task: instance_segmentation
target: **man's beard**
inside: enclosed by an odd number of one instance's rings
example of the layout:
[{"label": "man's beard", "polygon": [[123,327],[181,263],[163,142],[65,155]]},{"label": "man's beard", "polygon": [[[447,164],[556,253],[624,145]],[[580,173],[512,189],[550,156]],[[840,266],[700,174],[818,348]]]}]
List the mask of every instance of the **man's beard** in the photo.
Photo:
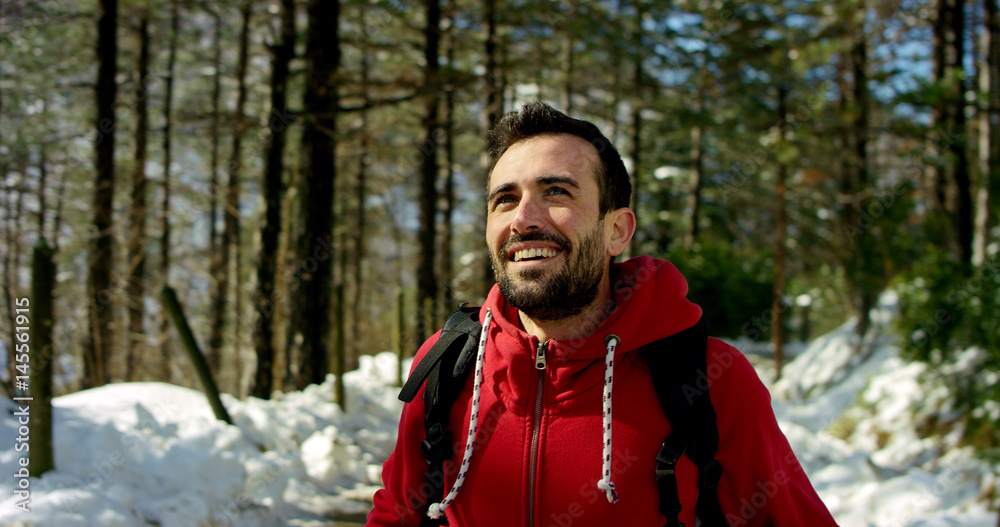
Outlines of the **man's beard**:
[{"label": "man's beard", "polygon": [[[496,254],[491,254],[492,267],[501,293],[507,302],[534,320],[550,321],[563,319],[579,314],[596,299],[604,272],[605,254],[600,240],[604,224],[600,221],[593,232],[581,239],[578,247],[573,247],[568,239],[560,235],[533,231],[523,235],[512,235]],[[562,269],[533,269],[518,272],[518,283],[507,269],[509,249],[513,244],[528,241],[548,241],[558,246],[564,258]],[[545,279],[546,273],[554,273],[550,278]]]}]

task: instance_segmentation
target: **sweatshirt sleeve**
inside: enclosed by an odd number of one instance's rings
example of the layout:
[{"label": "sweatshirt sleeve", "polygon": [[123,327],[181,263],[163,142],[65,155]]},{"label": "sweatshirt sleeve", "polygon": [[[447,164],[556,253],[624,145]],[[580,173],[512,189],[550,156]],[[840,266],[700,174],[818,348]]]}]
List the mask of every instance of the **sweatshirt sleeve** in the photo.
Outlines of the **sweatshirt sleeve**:
[{"label": "sweatshirt sleeve", "polygon": [[708,353],[708,374],[711,398],[717,414],[720,444],[716,457],[723,467],[723,475],[718,486],[720,505],[729,525],[733,527],[752,526],[790,527],[794,526],[835,527],[836,523],[816,492],[778,425],[772,407],[769,393],[746,358],[736,349],[715,339],[710,339]]},{"label": "sweatshirt sleeve", "polygon": [[[401,526],[418,526],[420,522],[420,511],[424,507],[429,490],[425,490],[424,479],[427,465],[420,451],[420,444],[425,439],[423,389],[422,387],[412,402],[405,404],[401,416],[396,445],[392,453],[383,465],[382,475],[383,487],[374,494],[374,506],[367,518],[366,527]],[[417,352],[410,373],[438,339],[440,331],[426,341]]]}]

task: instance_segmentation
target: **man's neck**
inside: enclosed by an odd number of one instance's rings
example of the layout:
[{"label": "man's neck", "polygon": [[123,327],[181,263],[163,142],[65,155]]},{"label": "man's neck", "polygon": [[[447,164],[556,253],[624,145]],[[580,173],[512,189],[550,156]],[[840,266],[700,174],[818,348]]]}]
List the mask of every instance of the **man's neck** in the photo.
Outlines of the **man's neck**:
[{"label": "man's neck", "polygon": [[558,320],[539,320],[533,319],[519,310],[518,314],[522,325],[526,333],[537,337],[541,341],[554,340],[566,340],[590,336],[594,331],[614,309],[613,301],[610,288],[610,281],[606,275],[599,288],[599,292],[595,300],[576,315]]}]

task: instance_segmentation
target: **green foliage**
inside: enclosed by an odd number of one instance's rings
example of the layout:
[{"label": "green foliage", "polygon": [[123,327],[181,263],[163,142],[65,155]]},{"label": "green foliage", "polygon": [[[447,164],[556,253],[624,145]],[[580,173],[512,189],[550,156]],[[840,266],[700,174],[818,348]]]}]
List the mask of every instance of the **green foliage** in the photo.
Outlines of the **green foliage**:
[{"label": "green foliage", "polygon": [[1000,447],[1000,394],[1000,336],[995,323],[1000,319],[1000,258],[995,257],[971,273],[966,272],[940,249],[931,248],[922,260],[916,262],[896,288],[900,295],[900,316],[896,323],[896,329],[902,342],[905,356],[933,364],[935,374],[942,377],[956,398],[957,407],[964,417],[966,426],[965,440],[982,451]]},{"label": "green foliage", "polygon": [[732,243],[712,240],[695,244],[690,251],[676,249],[668,252],[665,257],[676,265],[686,277],[689,287],[688,298],[702,307],[706,319],[714,335],[726,337],[746,336],[756,341],[769,338],[773,281],[767,254],[751,248],[738,249]]}]

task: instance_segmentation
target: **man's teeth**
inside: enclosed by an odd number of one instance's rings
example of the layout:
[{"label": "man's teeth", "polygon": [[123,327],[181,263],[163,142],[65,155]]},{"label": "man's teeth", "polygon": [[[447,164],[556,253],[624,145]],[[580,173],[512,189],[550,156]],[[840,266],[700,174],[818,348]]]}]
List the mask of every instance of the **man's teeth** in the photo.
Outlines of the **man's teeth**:
[{"label": "man's teeth", "polygon": [[527,259],[540,258],[546,258],[554,256],[559,252],[557,250],[549,248],[534,248],[530,249],[515,251],[513,260],[515,262]]}]

